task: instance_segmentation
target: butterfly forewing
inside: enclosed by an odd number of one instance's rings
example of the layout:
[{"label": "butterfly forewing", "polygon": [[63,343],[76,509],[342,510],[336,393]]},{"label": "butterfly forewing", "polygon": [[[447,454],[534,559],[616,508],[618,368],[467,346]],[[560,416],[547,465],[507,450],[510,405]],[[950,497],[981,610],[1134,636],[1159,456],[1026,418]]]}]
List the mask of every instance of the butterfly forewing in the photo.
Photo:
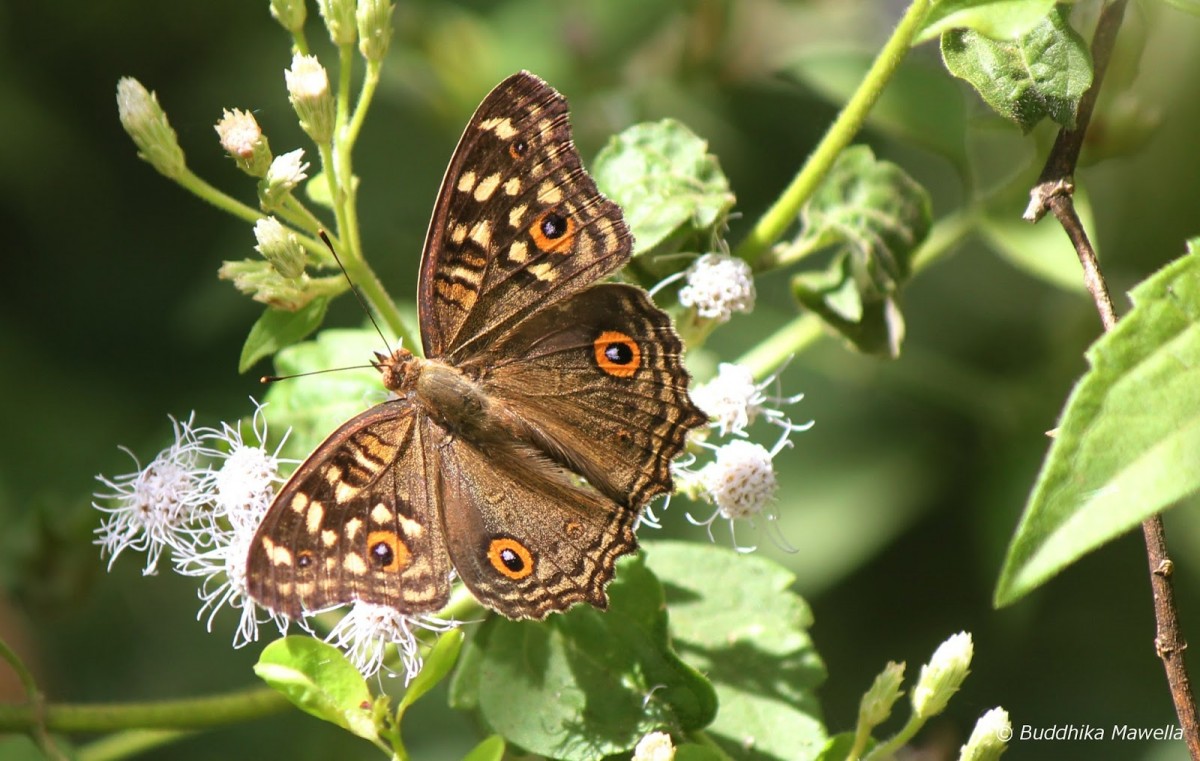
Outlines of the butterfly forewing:
[{"label": "butterfly forewing", "polygon": [[247,579],[248,593],[268,608],[293,616],[356,600],[390,606],[405,613],[429,613],[440,609],[448,600],[450,564],[436,511],[436,475],[426,454],[428,433],[423,416],[404,401],[384,402],[349,421],[336,431],[301,465],[276,498],[253,539],[248,558]]},{"label": "butterfly forewing", "polygon": [[420,322],[426,356],[460,360],[480,350],[535,309],[562,299],[626,263],[633,245],[619,208],[599,193],[593,180],[586,174],[572,140],[565,99],[538,77],[523,71],[505,80],[485,98],[466,128],[448,168],[426,241],[419,285]]}]

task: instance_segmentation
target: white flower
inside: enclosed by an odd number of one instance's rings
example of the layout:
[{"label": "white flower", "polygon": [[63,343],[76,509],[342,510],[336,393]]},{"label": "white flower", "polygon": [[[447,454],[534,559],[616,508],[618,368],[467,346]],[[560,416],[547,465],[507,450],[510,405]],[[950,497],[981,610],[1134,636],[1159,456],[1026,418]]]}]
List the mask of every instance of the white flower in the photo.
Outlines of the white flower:
[{"label": "white flower", "polygon": [[300,276],[305,270],[305,254],[297,236],[286,228],[273,216],[258,219],[254,227],[254,233],[258,244],[255,248],[272,266],[281,277],[292,279]]},{"label": "white flower", "polygon": [[800,425],[793,425],[779,406],[797,403],[803,398],[803,394],[786,397],[778,395],[768,396],[763,392],[771,383],[779,387],[778,377],[782,368],[762,382],[756,384],[750,369],[742,365],[721,362],[718,369],[718,375],[691,392],[692,400],[713,419],[711,425],[722,436],[731,434],[744,436],[746,430],[761,415],[773,424],[799,431],[806,430],[812,426],[812,422]]},{"label": "white flower", "polygon": [[319,144],[331,141],[334,121],[334,104],[327,72],[315,56],[308,56],[297,53],[293,58],[292,67],[285,71],[285,80],[290,100],[300,120],[301,126],[312,139]]},{"label": "white flower", "polygon": [[238,109],[224,109],[222,118],[215,126],[223,149],[233,156],[243,159],[250,159],[263,143],[263,137],[261,129],[252,113]]},{"label": "white flower", "polygon": [[670,735],[662,732],[655,731],[647,734],[639,741],[634,750],[632,761],[673,761],[675,754],[675,749],[672,743]]},{"label": "white flower", "polygon": [[721,516],[730,520],[754,516],[760,513],[774,500],[778,485],[772,462],[773,454],[762,445],[742,440],[735,440],[717,449],[715,459],[701,470],[700,480],[711,502],[716,505]]},{"label": "white flower", "polygon": [[192,424],[193,416],[182,422],[172,419],[174,442],[145,467],[136,472],[111,478],[96,476],[111,492],[97,494],[95,499],[116,504],[106,507],[94,501],[93,506],[107,515],[96,532],[103,553],[110,556],[109,569],[120,553],[126,549],[145,551],[147,558],[143,574],[154,574],[163,548],[180,545],[180,529],[195,517],[195,512],[203,503],[203,472],[199,465],[201,446]]},{"label": "white flower", "polygon": [[686,273],[686,284],[679,290],[678,299],[683,306],[694,308],[700,317],[715,320],[719,323],[728,322],[733,312],[748,313],[753,310],[756,295],[751,267],[743,260],[723,254],[705,254],[690,266]]},{"label": "white flower", "polygon": [[1001,707],[996,707],[984,713],[977,722],[968,741],[960,750],[959,761],[995,761],[1007,748],[1006,742],[1012,737],[1012,726],[1008,712]]},{"label": "white flower", "polygon": [[944,710],[951,696],[957,691],[968,674],[973,654],[973,643],[970,633],[960,632],[950,637],[938,647],[928,663],[922,667],[920,676],[912,694],[912,705],[917,716],[928,719]]},{"label": "white flower", "polygon": [[352,605],[350,610],[329,633],[326,641],[344,650],[348,659],[366,678],[376,673],[382,668],[387,645],[395,645],[404,665],[406,684],[419,673],[422,663],[418,641],[412,627],[422,628],[436,632],[444,632],[456,628],[461,623],[426,616],[416,617],[402,614],[389,606],[357,601]]}]

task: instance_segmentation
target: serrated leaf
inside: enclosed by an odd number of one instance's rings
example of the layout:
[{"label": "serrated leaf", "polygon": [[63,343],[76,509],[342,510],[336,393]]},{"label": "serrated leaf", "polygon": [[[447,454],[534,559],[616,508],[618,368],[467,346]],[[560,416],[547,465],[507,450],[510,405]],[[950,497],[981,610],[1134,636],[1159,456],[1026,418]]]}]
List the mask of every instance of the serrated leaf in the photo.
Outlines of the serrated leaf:
[{"label": "serrated leaf", "polygon": [[320,332],[315,340],[293,345],[276,354],[276,371],[282,375],[356,367],[273,383],[264,399],[266,416],[274,431],[292,430],[281,456],[299,459],[305,456],[342,423],[372,405],[384,401],[387,396],[377,371],[364,365],[382,345],[378,335],[368,330],[336,329]]},{"label": "serrated leaf", "polygon": [[941,37],[941,53],[948,70],[955,76],[967,81],[996,112],[1019,125],[1027,133],[1045,116],[1065,127],[1072,128],[1075,123],[1075,113],[1080,99],[1092,82],[1091,60],[1086,42],[1070,27],[1065,6],[1057,6],[1044,20],[1018,39],[998,42],[971,30],[952,30]]},{"label": "serrated leaf", "polygon": [[401,717],[407,709],[441,681],[453,667],[459,654],[464,636],[461,629],[454,629],[440,635],[437,641],[426,658],[420,671],[409,684],[397,707],[397,718]]},{"label": "serrated leaf", "polygon": [[372,714],[372,696],[362,676],[337,648],[320,640],[306,636],[290,636],[274,641],[265,647],[254,667],[255,673],[300,709],[312,715],[340,726],[360,737],[375,741],[378,737]]},{"label": "serrated leaf", "polygon": [[697,729],[711,721],[716,711],[716,698],[708,681],[677,656],[668,643],[666,610],[661,588],[640,557],[626,557],[619,561],[616,579],[608,588],[610,607],[605,613],[583,604],[543,622],[490,619],[475,633],[451,689],[455,706],[476,705],[488,727],[525,750],[559,759],[592,759],[631,750],[645,733],[666,726]]},{"label": "serrated leaf", "polygon": [[[966,161],[966,113],[963,92],[939,67],[910,57],[903,61],[867,116],[868,125],[917,144],[939,153],[961,167]],[[862,51],[806,49],[804,53],[786,66],[784,70],[835,104],[844,104],[860,85],[873,60],[873,55]]]},{"label": "serrated leaf", "polygon": [[681,123],[669,119],[658,122],[637,124],[614,136],[596,157],[593,175],[600,189],[623,208],[635,240],[636,255],[673,253],[679,251],[705,252],[711,250],[717,231],[736,200],[715,156],[708,152],[707,143]]},{"label": "serrated leaf", "polygon": [[[992,205],[979,217],[977,230],[994,250],[1016,267],[1035,277],[1064,290],[1082,293],[1086,291],[1076,250],[1061,228],[1050,219],[1044,224],[1031,224],[1022,217],[1023,206],[1028,202],[1028,196],[1014,196]],[[1096,230],[1088,194],[1078,185],[1072,198],[1085,230]]]},{"label": "serrated leaf", "polygon": [[1131,291],[1134,308],[1086,352],[1091,367],[1069,396],[1054,439],[1006,556],[995,595],[996,606],[1011,604],[1080,557],[1200,489],[1200,315],[1200,241],[1191,242],[1190,253],[1155,273]]},{"label": "serrated leaf", "polygon": [[932,5],[924,21],[924,25],[914,44],[918,44],[954,29],[969,29],[993,40],[1011,40],[1023,36],[1040,23],[1052,10],[1057,0],[942,0]]},{"label": "serrated leaf", "polygon": [[816,313],[861,352],[897,356],[904,333],[904,324],[895,296],[910,274],[911,256],[927,236],[932,223],[931,201],[926,191],[894,163],[877,160],[867,146],[852,146],[841,155],[824,182],[801,211],[802,231],[790,247],[803,251],[832,248],[834,257],[825,272],[803,272],[792,278],[793,292],[803,306]]},{"label": "serrated leaf", "polygon": [[261,359],[274,353],[303,339],[319,328],[323,320],[329,304],[329,298],[317,297],[295,312],[268,307],[252,327],[242,348],[238,371],[243,374]]},{"label": "serrated leaf", "polygon": [[463,761],[502,761],[506,747],[504,739],[499,735],[492,735],[482,741],[471,750],[463,759]]},{"label": "serrated leaf", "polygon": [[812,623],[811,611],[802,599],[788,590],[795,579],[789,571],[762,557],[744,555],[725,548],[691,542],[657,541],[646,543],[647,563],[662,581],[671,614],[671,635],[685,659],[713,682],[720,702],[719,714],[707,730],[731,758],[761,761],[812,758],[827,741],[815,690],[825,679],[825,669],[806,631]]}]

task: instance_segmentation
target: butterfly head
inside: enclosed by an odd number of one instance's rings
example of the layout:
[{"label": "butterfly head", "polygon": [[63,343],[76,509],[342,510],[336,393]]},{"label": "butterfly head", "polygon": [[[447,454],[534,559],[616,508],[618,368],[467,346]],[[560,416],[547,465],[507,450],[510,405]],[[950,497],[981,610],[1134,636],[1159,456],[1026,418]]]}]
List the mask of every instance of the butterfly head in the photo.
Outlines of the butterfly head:
[{"label": "butterfly head", "polygon": [[381,374],[383,383],[386,388],[398,394],[414,379],[409,378],[415,364],[420,361],[407,349],[401,348],[394,351],[389,355],[379,352],[375,353],[376,360],[371,363]]}]

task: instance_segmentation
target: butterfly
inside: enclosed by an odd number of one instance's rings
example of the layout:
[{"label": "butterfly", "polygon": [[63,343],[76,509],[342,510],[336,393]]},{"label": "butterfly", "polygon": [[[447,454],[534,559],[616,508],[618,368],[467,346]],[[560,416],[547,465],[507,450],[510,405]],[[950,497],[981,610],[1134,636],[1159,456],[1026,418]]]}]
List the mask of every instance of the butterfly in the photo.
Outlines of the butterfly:
[{"label": "butterfly", "polygon": [[633,241],[619,207],[599,192],[573,144],[566,100],[539,77],[522,71],[501,82],[482,102],[464,130],[443,180],[425,243],[417,290],[423,359],[402,348],[373,362],[394,397],[344,422],[300,465],[277,495],[252,540],[247,559],[246,591],[266,608],[292,617],[356,600],[389,606],[408,616],[436,612],[448,602],[453,574],[486,606],[512,619],[539,619],[583,601],[603,610],[617,558],[637,550],[634,528],[641,509],[654,496],[672,491],[671,460],[683,450],[688,432],[708,419],[689,397],[681,343],[667,315],[634,285],[598,281],[629,261]]}]

